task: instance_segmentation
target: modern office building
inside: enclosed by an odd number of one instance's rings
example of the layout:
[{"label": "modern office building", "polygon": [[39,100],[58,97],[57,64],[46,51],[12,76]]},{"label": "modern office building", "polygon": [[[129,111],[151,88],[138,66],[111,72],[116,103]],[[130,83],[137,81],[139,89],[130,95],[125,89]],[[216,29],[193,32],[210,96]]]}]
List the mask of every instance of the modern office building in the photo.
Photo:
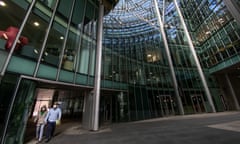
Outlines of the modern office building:
[{"label": "modern office building", "polygon": [[84,128],[95,131],[102,125],[117,122],[124,122],[179,115],[220,112],[234,110],[240,110],[240,91],[239,87],[240,81],[240,2],[236,0],[0,0],[0,110],[1,114],[0,123],[1,144],[23,143],[28,120],[35,116],[41,106],[45,105],[49,107],[54,103],[59,103],[63,113],[63,119],[72,119],[81,121]]}]

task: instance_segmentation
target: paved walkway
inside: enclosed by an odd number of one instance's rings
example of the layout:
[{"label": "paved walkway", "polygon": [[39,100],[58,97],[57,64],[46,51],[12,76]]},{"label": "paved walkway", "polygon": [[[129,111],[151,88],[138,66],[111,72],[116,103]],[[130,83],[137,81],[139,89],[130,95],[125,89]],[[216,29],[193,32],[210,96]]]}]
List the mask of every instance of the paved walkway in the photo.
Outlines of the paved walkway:
[{"label": "paved walkway", "polygon": [[[195,115],[178,116],[140,121],[134,122],[113,124],[107,127],[103,128],[96,132],[93,132],[82,129],[80,125],[76,123],[66,126],[67,127],[52,139],[48,144],[240,144],[240,112],[222,112],[220,113],[211,113]],[[36,143],[33,139],[29,144]]]}]

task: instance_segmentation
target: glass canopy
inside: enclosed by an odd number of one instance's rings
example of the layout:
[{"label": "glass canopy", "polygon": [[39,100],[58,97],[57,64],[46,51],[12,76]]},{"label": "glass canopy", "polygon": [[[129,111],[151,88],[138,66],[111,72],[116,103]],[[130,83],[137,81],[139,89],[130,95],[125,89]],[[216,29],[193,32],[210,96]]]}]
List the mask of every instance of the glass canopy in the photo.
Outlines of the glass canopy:
[{"label": "glass canopy", "polygon": [[[139,35],[155,31],[159,29],[157,24],[157,20],[155,14],[154,5],[154,1],[152,0],[120,0],[118,4],[115,7],[108,15],[104,17],[104,27],[109,31],[107,32],[109,37],[121,36],[126,36]],[[157,2],[159,2],[160,9],[163,9],[163,2],[162,0]]]},{"label": "glass canopy", "polygon": [[[104,27],[105,39],[104,43],[107,44],[111,42],[112,44],[114,43],[113,39],[117,39],[119,42],[123,38],[144,37],[147,35],[155,40],[161,38],[160,30],[154,6],[154,0],[120,0],[113,10],[109,14],[104,17]],[[159,9],[162,16],[162,20],[165,28],[168,32],[168,36],[171,40],[171,38],[175,38],[177,29],[180,27],[179,25],[178,19],[172,19],[177,15],[175,9],[174,5],[172,1],[171,2],[164,0],[157,0]]]}]

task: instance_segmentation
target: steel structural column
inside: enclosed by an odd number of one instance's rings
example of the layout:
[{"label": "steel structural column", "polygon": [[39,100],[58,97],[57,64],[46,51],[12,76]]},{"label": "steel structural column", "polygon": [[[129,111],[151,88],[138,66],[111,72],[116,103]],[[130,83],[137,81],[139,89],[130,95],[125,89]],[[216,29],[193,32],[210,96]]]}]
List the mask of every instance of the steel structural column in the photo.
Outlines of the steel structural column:
[{"label": "steel structural column", "polygon": [[239,110],[240,110],[240,108],[237,97],[236,96],[235,92],[233,88],[230,80],[228,74],[225,74],[225,76],[227,83],[228,86],[232,95],[236,109]]},{"label": "steel structural column", "polygon": [[93,112],[93,131],[97,131],[99,128],[99,115],[100,97],[100,91],[101,75],[101,71],[102,53],[102,46],[103,24],[104,6],[102,2],[102,0],[100,0],[99,3],[99,14],[98,21],[97,38],[97,45],[96,62],[95,72],[94,89],[93,106],[94,107]]},{"label": "steel structural column", "polygon": [[195,50],[189,33],[185,23],[181,12],[178,6],[177,0],[173,0],[175,5],[176,10],[178,14],[182,25],[184,30],[185,36],[186,34],[188,44],[190,48],[192,54],[197,67],[198,72],[199,74],[204,87],[208,100],[213,113],[217,112],[216,111],[215,106],[214,106],[212,98],[208,87],[207,84],[204,74],[199,61]]},{"label": "steel structural column", "polygon": [[157,16],[158,21],[160,28],[160,32],[161,32],[164,44],[167,56],[167,57],[169,64],[170,69],[173,82],[174,86],[174,88],[178,104],[179,112],[182,115],[184,115],[184,111],[181,99],[179,94],[179,90],[176,77],[175,74],[173,65],[171,57],[170,52],[168,45],[167,38],[166,40],[166,35],[164,29],[163,22],[162,24],[161,16],[159,11],[158,4],[156,0],[154,0],[154,4]]}]

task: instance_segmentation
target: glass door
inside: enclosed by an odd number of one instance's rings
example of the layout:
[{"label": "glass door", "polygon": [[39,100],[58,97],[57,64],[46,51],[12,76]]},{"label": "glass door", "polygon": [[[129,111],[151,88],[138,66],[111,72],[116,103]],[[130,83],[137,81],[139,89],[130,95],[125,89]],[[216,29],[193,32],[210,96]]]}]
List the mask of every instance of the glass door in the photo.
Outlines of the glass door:
[{"label": "glass door", "polygon": [[163,116],[165,116],[174,115],[175,113],[174,106],[174,102],[175,104],[174,100],[171,95],[160,95],[159,97],[160,101],[161,109],[162,107],[162,112]]},{"label": "glass door", "polygon": [[111,123],[112,119],[112,96],[108,95],[104,96],[101,97],[100,110],[100,116],[99,114],[100,120],[100,125],[102,124]]},{"label": "glass door", "polygon": [[201,113],[205,112],[205,107],[203,97],[202,95],[192,95],[191,98],[192,103],[193,107],[195,113]]}]

